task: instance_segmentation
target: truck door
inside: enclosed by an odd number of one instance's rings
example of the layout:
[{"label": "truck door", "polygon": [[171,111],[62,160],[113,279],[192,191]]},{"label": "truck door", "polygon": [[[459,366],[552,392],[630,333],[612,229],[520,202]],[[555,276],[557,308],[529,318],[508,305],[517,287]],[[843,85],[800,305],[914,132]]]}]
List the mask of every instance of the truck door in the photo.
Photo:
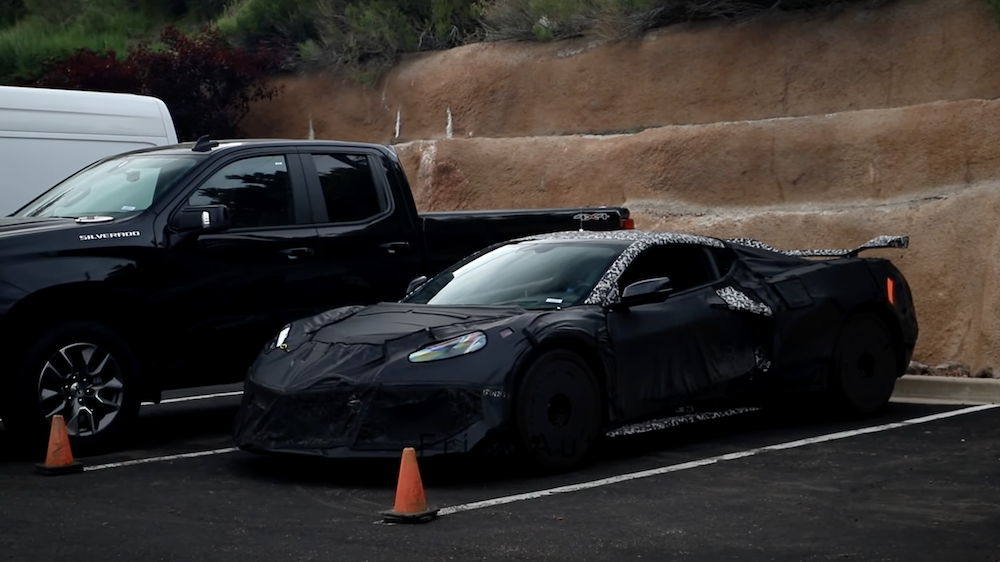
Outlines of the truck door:
[{"label": "truck door", "polygon": [[388,172],[377,153],[358,150],[310,148],[302,151],[302,163],[311,200],[316,202],[312,208],[312,218],[318,231],[319,258],[325,290],[315,304],[321,310],[352,304],[370,304],[382,301],[397,301],[404,297],[408,282],[422,273],[423,258],[421,232],[412,219],[413,212],[395,200],[388,179]]},{"label": "truck door", "polygon": [[244,154],[220,163],[187,193],[178,207],[223,204],[229,207],[231,228],[223,232],[180,237],[169,245],[161,282],[165,288],[159,298],[165,317],[173,319],[171,338],[182,361],[169,372],[171,386],[238,382],[263,346],[285,323],[310,313],[317,293],[325,290],[318,267],[317,229],[309,224],[307,196],[298,155],[293,151],[273,151]]}]

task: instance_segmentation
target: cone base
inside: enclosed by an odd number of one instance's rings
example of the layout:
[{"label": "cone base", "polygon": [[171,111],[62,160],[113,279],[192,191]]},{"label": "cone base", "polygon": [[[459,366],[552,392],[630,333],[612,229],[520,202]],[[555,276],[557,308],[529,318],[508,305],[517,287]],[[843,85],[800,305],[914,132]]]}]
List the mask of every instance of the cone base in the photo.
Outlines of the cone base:
[{"label": "cone base", "polygon": [[74,461],[71,463],[66,465],[54,466],[48,466],[44,464],[35,464],[36,472],[43,475],[57,475],[78,473],[83,471],[83,465],[78,461]]},{"label": "cone base", "polygon": [[395,523],[426,523],[436,518],[439,510],[438,508],[430,508],[424,511],[413,513],[400,513],[393,510],[389,510],[380,512],[384,521]]}]

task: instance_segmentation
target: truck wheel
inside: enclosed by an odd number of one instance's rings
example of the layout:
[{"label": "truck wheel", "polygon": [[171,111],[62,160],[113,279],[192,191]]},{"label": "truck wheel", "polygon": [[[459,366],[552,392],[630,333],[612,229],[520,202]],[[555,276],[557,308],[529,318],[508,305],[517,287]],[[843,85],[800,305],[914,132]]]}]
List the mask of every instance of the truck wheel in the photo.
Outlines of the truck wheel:
[{"label": "truck wheel", "polygon": [[852,315],[846,320],[840,332],[834,353],[830,384],[830,395],[838,411],[855,416],[869,416],[880,412],[887,404],[893,392],[896,380],[901,373],[895,340],[884,322],[875,313],[861,312]]},{"label": "truck wheel", "polygon": [[31,345],[15,374],[13,400],[6,408],[4,425],[30,446],[45,445],[52,415],[61,414],[65,420],[73,454],[83,456],[103,451],[118,444],[137,417],[140,405],[140,387],[138,361],[126,342],[109,328],[95,322],[73,321],[59,324],[48,329]]},{"label": "truck wheel", "polygon": [[602,423],[601,407],[602,401],[598,395],[598,386],[592,371],[584,360],[575,354],[565,350],[555,350],[544,353],[529,367],[518,388],[515,403],[515,421],[518,444],[524,454],[534,466],[550,472],[570,470],[583,462],[600,434]]}]

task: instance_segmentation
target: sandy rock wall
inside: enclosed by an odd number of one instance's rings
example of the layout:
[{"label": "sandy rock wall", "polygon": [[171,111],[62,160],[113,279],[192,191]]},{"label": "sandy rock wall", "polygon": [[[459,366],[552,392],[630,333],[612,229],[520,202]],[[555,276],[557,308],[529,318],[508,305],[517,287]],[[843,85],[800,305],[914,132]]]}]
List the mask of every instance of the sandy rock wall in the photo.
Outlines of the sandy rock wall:
[{"label": "sandy rock wall", "polygon": [[447,137],[450,110],[453,137],[502,137],[621,131],[643,127],[825,114],[855,109],[897,107],[936,101],[1000,96],[1000,35],[983,0],[895,0],[887,6],[870,10],[856,8],[830,15],[779,14],[738,26],[714,22],[672,27],[650,34],[642,41],[603,44],[586,39],[545,44],[525,43],[475,44],[453,50],[415,55],[393,68],[377,86],[366,88],[344,78],[329,76],[290,77],[279,80],[285,91],[273,101],[256,104],[244,124],[249,136],[303,138],[308,135],[310,117],[316,137],[391,143]]},{"label": "sandy rock wall", "polygon": [[419,205],[425,210],[444,210],[509,207],[513,200],[526,207],[616,204],[635,199],[658,199],[681,210],[705,206],[843,203],[892,199],[930,193],[936,188],[967,184],[1000,177],[1000,101],[969,100],[882,110],[867,110],[828,115],[650,129],[634,135],[456,139],[396,145],[396,149],[410,164],[410,176]]},{"label": "sandy rock wall", "polygon": [[988,367],[995,369],[1000,363],[1000,234],[995,219],[1000,211],[1000,182],[992,181],[943,193],[933,199],[917,199],[901,204],[872,204],[850,209],[828,209],[823,212],[773,209],[728,210],[700,215],[658,217],[641,213],[636,227],[660,230],[674,230],[726,237],[749,236],[765,241],[779,248],[852,247],[881,234],[905,234],[910,236],[910,247],[905,250],[885,250],[866,252],[866,256],[889,258],[907,276],[912,288],[921,331],[914,359],[932,365],[957,360],[970,366],[972,374]]},{"label": "sandy rock wall", "polygon": [[1000,139],[1000,101],[963,101],[799,118],[661,128],[636,134],[598,138],[583,136],[425,141],[397,145],[420,210],[437,210],[623,204],[633,210],[639,228],[686,231],[722,237],[750,236],[784,248],[851,247],[883,233],[911,235],[910,250],[872,253],[893,259],[912,283],[922,331],[915,359],[931,365],[959,359],[977,370],[1000,365],[1000,229],[995,226],[1000,212]]}]

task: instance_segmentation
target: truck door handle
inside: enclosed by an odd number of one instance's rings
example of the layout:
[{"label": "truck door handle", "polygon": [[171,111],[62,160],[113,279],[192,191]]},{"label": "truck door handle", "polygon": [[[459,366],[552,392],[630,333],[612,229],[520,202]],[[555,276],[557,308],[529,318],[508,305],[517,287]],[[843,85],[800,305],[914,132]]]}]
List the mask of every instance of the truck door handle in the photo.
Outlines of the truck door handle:
[{"label": "truck door handle", "polygon": [[314,254],[314,250],[312,248],[304,247],[297,248],[290,248],[278,250],[280,254],[286,255],[290,259],[297,259],[300,257],[310,256]]},{"label": "truck door handle", "polygon": [[390,254],[394,254],[398,251],[405,250],[410,248],[410,244],[407,242],[392,242],[380,244],[379,248],[386,249]]}]

